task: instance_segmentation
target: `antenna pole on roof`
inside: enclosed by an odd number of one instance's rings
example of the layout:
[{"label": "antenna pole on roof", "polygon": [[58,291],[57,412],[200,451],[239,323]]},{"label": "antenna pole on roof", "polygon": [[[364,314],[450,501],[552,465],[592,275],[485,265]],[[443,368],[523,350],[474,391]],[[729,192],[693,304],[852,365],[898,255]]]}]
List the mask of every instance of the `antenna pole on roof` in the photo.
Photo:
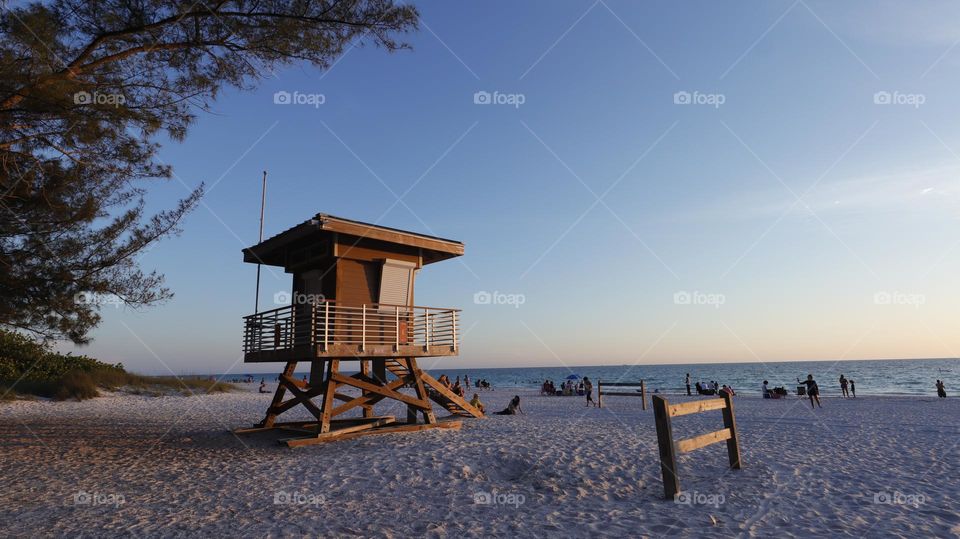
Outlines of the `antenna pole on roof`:
[{"label": "antenna pole on roof", "polygon": [[[267,175],[267,171],[264,169],[262,180],[261,209],[260,207],[259,236],[258,244],[263,241],[263,231],[264,215],[265,199]],[[259,313],[259,293],[260,283],[261,265],[258,261],[257,267],[256,282],[255,314]]]}]

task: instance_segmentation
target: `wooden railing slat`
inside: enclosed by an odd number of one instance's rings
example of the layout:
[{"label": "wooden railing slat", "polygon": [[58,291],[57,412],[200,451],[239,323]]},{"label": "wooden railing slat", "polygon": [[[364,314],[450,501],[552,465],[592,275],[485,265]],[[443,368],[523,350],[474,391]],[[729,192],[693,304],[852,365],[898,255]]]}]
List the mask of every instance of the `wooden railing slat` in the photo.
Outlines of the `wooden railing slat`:
[{"label": "wooden railing slat", "polygon": [[676,449],[678,453],[686,453],[709,445],[727,440],[733,437],[730,428],[725,428],[720,430],[681,440],[676,442]]},{"label": "wooden railing slat", "polygon": [[669,415],[673,417],[713,410],[722,409],[726,407],[726,403],[724,399],[716,399],[698,400],[675,404],[669,406]]}]

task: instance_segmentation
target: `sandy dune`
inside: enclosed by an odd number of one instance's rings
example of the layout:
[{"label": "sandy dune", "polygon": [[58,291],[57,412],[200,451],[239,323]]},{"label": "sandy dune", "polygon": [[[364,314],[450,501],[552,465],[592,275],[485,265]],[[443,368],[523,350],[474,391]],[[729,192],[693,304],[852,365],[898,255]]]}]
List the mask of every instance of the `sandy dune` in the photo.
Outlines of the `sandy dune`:
[{"label": "sandy dune", "polygon": [[[681,457],[681,481],[688,504],[663,501],[652,411],[640,411],[638,398],[610,397],[604,410],[584,408],[582,399],[523,394],[524,416],[466,420],[463,430],[380,436],[297,449],[280,448],[273,433],[236,438],[227,429],[258,421],[270,396],[246,391],[200,397],[108,396],[81,403],[19,402],[0,404],[0,470],[6,480],[0,495],[0,518],[4,536],[381,536],[584,536],[589,535],[650,536],[960,536],[960,399],[892,398],[825,399],[824,408],[813,413],[805,400],[736,399],[745,468],[728,473],[723,443]],[[678,437],[721,428],[719,411],[675,419]],[[490,409],[501,409],[512,394],[501,390],[482,394]]]}]

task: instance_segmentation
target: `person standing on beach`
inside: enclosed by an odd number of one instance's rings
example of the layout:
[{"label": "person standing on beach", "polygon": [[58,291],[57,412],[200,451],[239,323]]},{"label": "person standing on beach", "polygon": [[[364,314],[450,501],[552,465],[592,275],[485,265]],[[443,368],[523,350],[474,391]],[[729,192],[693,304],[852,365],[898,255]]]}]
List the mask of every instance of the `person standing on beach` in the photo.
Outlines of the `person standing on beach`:
[{"label": "person standing on beach", "polygon": [[853,398],[857,397],[856,396],[855,385],[855,381],[852,379],[850,379],[849,382],[850,393],[851,393]]},{"label": "person standing on beach", "polygon": [[806,392],[810,399],[811,407],[815,409],[814,402],[822,409],[822,405],[819,398],[819,389],[817,384],[814,380],[812,374],[808,374],[807,379],[801,382],[799,378],[797,379],[798,383],[805,384],[807,389]]},{"label": "person standing on beach", "polygon": [[841,388],[842,395],[845,399],[849,397],[848,384],[848,380],[841,373],[839,381]]},{"label": "person standing on beach", "polygon": [[936,382],[937,395],[941,398],[946,398],[947,394],[946,396],[945,386],[942,380],[937,379]]},{"label": "person standing on beach", "polygon": [[691,374],[687,373],[685,379],[685,383],[687,395],[690,396],[692,395],[691,392],[690,375]]},{"label": "person standing on beach", "polygon": [[583,379],[583,384],[584,390],[586,397],[586,407],[592,405],[596,406],[596,404],[592,398],[592,392],[593,384],[586,375]]}]

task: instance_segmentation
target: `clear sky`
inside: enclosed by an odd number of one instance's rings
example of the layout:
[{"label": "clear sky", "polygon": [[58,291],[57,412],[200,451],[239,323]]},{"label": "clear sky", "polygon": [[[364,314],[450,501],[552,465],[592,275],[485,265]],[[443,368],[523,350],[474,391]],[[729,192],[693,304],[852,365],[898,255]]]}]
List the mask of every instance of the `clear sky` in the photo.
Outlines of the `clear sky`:
[{"label": "clear sky", "polygon": [[[936,357],[959,356],[960,244],[960,106],[960,4],[945,2],[644,2],[608,1],[418,2],[423,18],[420,32],[409,37],[414,50],[390,54],[372,47],[353,47],[326,73],[304,65],[268,74],[255,92],[225,92],[212,114],[201,114],[184,144],[165,143],[160,158],[175,167],[177,179],[149,190],[152,209],[168,207],[203,180],[210,190],[200,207],[184,221],[184,234],[159,244],[140,258],[144,266],[162,271],[176,298],[142,313],[107,306],[93,345],[76,350],[147,373],[251,372],[280,369],[239,365],[243,315],[253,312],[255,266],[241,263],[241,248],[256,243],[261,170],[269,170],[265,235],[273,235],[320,212],[463,240],[466,257],[426,267],[418,279],[417,304],[463,307],[463,354],[442,364],[457,367]],[[282,270],[264,270],[261,305],[272,306],[273,293],[291,287]],[[475,305],[474,294],[484,291],[518,295],[523,305]],[[322,94],[323,104],[274,104],[275,93]]]}]

